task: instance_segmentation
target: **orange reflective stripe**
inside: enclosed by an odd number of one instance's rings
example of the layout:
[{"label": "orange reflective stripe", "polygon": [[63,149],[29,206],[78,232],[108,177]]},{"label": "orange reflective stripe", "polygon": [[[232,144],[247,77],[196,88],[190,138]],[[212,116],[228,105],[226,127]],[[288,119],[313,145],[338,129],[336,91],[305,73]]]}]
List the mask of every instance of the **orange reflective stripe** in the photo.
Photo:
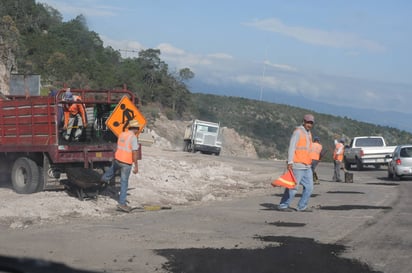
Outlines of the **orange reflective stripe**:
[{"label": "orange reflective stripe", "polygon": [[310,132],[308,135],[304,132],[302,128],[298,128],[295,130],[299,130],[299,139],[297,143],[296,144],[294,157],[293,162],[298,163],[302,163],[308,165],[310,165],[312,161],[311,155],[310,155],[312,144],[312,138]]}]

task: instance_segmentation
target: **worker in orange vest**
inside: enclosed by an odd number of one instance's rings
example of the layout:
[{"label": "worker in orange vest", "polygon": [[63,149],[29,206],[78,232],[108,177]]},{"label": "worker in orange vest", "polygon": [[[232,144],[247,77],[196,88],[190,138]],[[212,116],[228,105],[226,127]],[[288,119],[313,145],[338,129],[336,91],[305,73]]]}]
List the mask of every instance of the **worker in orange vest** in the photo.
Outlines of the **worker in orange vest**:
[{"label": "worker in orange vest", "polygon": [[85,107],[80,96],[74,95],[71,92],[69,87],[65,92],[63,100],[67,102],[63,106],[64,117],[63,134],[64,140],[71,141],[78,142],[83,132],[83,128],[87,128],[87,122],[85,110]]},{"label": "worker in orange vest", "polygon": [[312,129],[314,122],[314,116],[311,114],[306,114],[303,118],[302,124],[295,129],[291,137],[289,144],[287,166],[288,170],[292,171],[296,179],[296,187],[292,189],[285,188],[284,193],[278,206],[278,210],[283,211],[293,211],[295,210],[289,207],[296,194],[299,185],[303,185],[303,191],[296,210],[299,211],[312,211],[308,208],[308,204],[313,188],[313,175],[311,167],[312,161],[310,154],[312,147],[312,135],[310,130]]},{"label": "worker in orange vest", "polygon": [[103,183],[110,183],[110,180],[114,177],[116,172],[120,169],[120,183],[121,185],[119,199],[117,207],[120,211],[129,212],[133,209],[127,205],[126,197],[127,197],[128,182],[131,171],[135,174],[138,172],[138,153],[139,147],[138,140],[136,135],[139,131],[140,126],[137,120],[131,120],[128,126],[128,130],[121,132],[118,138],[117,144],[117,148],[115,154],[115,159],[112,164],[110,168],[104,173],[101,179]]},{"label": "worker in orange vest", "polygon": [[344,146],[345,140],[346,139],[342,138],[335,144],[334,154],[333,152],[334,168],[334,174],[332,180],[335,182],[342,182],[340,174],[340,170],[344,170],[343,162],[344,154]]},{"label": "worker in orange vest", "polygon": [[311,155],[312,161],[311,169],[312,167],[313,178],[314,184],[319,184],[319,181],[318,176],[316,172],[316,168],[319,162],[322,158],[323,157],[326,150],[324,150],[322,145],[320,142],[320,138],[318,137],[314,137],[312,145]]}]

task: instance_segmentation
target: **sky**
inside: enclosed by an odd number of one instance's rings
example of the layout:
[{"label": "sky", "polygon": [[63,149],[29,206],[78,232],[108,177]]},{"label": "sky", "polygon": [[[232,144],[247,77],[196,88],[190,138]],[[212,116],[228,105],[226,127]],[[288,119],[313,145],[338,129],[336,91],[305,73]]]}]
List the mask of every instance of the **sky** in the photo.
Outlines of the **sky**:
[{"label": "sky", "polygon": [[170,70],[175,71],[188,67],[195,73],[196,84],[187,83],[192,92],[217,93],[224,95],[236,95],[236,88],[243,88],[242,97],[266,101],[285,94],[308,100],[331,104],[337,107],[348,106],[361,109],[390,110],[405,114],[412,114],[411,100],[412,82],[412,0],[333,0],[257,0],[251,1],[193,0],[38,0],[37,3],[45,3],[57,9],[63,16],[65,22],[81,14],[86,17],[89,30],[97,32],[106,46],[110,46],[121,52],[124,57],[137,57],[139,49],[160,48],[162,60],[169,64]]}]

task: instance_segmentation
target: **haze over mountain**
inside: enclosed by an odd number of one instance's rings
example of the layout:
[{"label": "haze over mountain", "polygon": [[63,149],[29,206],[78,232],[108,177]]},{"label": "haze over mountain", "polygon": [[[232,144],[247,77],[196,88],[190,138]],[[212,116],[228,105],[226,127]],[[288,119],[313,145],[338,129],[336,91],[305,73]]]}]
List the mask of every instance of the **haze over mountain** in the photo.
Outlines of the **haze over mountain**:
[{"label": "haze over mountain", "polygon": [[307,109],[322,113],[338,116],[347,117],[359,121],[371,123],[373,124],[392,127],[409,132],[412,132],[412,114],[396,112],[397,111],[382,111],[371,107],[362,109],[353,107],[343,106],[338,106],[313,100],[302,95],[291,95],[285,92],[284,93],[280,92],[274,93],[259,89],[254,86],[245,84],[241,85],[229,84],[220,83],[219,87],[207,83],[199,78],[194,78],[190,84],[191,91],[195,93],[202,93],[229,96],[241,97],[249,99],[259,100],[261,99],[268,102],[290,105]]}]

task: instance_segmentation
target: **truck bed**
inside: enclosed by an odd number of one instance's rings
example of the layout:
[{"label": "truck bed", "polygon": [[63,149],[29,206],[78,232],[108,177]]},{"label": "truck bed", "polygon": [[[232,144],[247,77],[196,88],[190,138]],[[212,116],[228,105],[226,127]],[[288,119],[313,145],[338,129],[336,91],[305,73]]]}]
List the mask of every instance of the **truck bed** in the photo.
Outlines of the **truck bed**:
[{"label": "truck bed", "polygon": [[5,151],[10,150],[7,148],[18,149],[27,149],[27,147],[20,147],[23,146],[52,145],[58,142],[57,134],[58,135],[57,123],[56,104],[53,97],[36,97],[34,98],[28,98],[24,100],[8,100],[0,102],[0,151]]}]

